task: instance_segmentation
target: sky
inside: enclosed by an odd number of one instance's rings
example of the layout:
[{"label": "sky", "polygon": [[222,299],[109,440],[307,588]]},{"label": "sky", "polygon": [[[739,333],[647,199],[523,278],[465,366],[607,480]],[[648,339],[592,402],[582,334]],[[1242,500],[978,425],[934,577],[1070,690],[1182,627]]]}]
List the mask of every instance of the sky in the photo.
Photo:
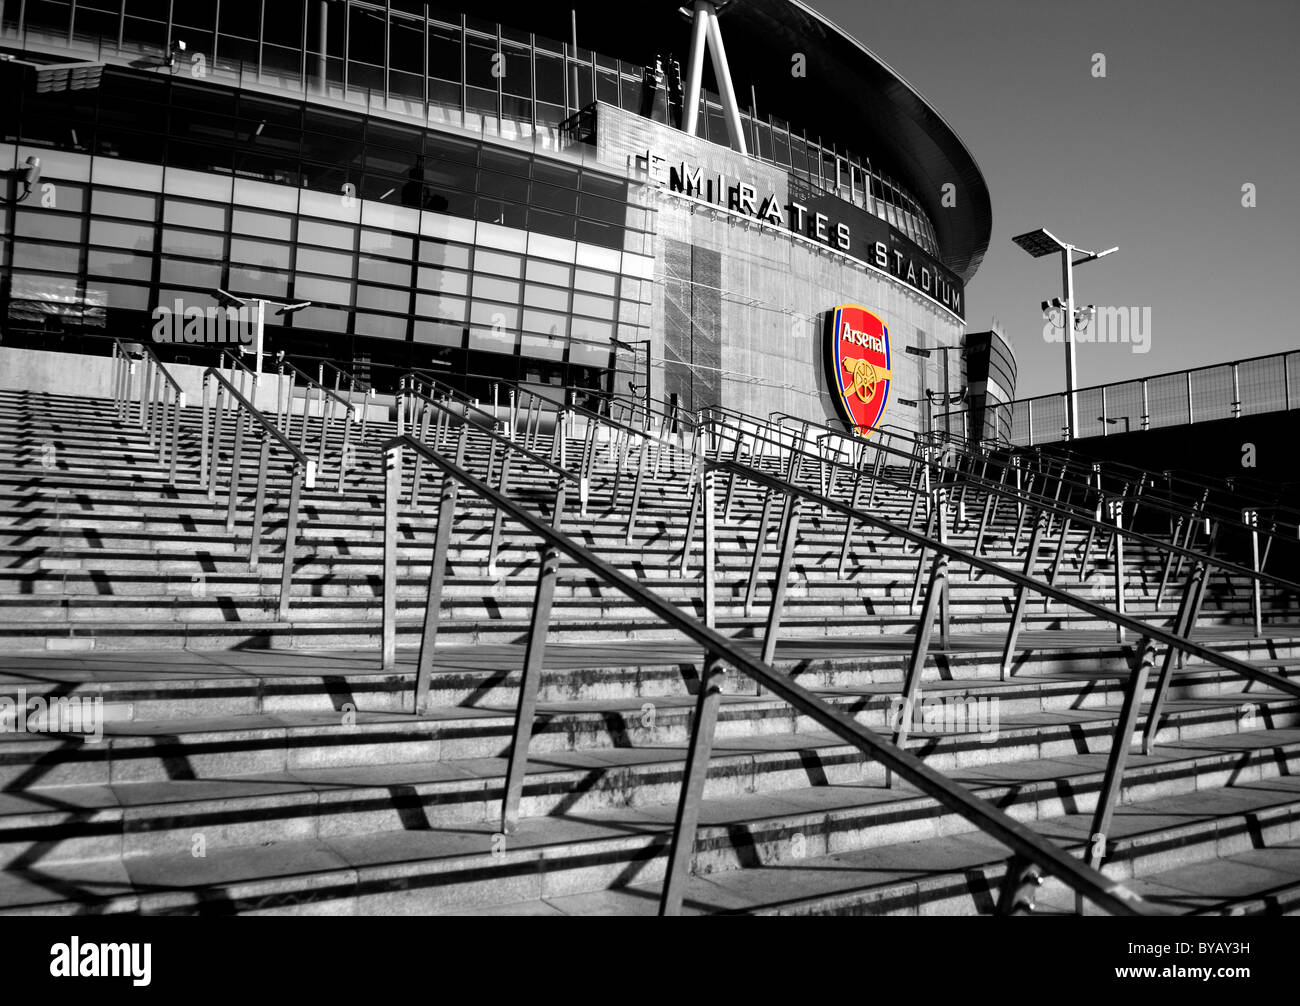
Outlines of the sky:
[{"label": "sky", "polygon": [[[1094,251],[1119,245],[1119,252],[1075,270],[1076,299],[1083,304],[1151,310],[1149,327],[1129,342],[1079,342],[1077,349],[1079,387],[1300,348],[1296,312],[1300,273],[1300,0],[809,0],[810,4],[877,54],[933,104],[969,147],[992,193],[993,225],[990,248],[965,294],[968,330],[982,332],[996,315],[1018,355],[1018,398],[1064,388],[1064,346],[1046,341],[1040,301],[1062,295],[1059,256],[1034,260],[1010,241],[1014,235],[1043,226],[1065,241]],[[1256,206],[1243,207],[1243,185],[1254,185]],[[1098,52],[1105,57],[1105,77],[1093,76]]]}]

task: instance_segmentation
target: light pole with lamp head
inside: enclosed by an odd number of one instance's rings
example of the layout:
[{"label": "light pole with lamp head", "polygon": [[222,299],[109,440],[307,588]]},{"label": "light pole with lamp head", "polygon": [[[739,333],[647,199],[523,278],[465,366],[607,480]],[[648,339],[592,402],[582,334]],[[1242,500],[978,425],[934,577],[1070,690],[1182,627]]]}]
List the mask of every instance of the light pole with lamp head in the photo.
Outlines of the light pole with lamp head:
[{"label": "light pole with lamp head", "polygon": [[[1063,311],[1063,324],[1066,350],[1067,440],[1077,436],[1076,365],[1074,334],[1075,324],[1073,268],[1109,255],[1118,250],[1118,246],[1094,253],[1062,241],[1044,228],[1014,236],[1012,240],[1035,259],[1056,253],[1061,255],[1064,304],[1057,298],[1052,303]],[[1074,252],[1080,252],[1083,257],[1074,260]]]},{"label": "light pole with lamp head", "polygon": [[[265,311],[268,304],[276,308],[275,315],[280,316],[291,314],[311,306],[310,301],[288,303],[269,300],[264,298],[241,298],[217,287],[212,294],[222,307],[239,309],[251,305],[255,305],[253,351],[255,355],[254,373],[260,375],[262,371],[262,358],[264,354],[264,333]],[[241,342],[240,353],[249,351]]]}]

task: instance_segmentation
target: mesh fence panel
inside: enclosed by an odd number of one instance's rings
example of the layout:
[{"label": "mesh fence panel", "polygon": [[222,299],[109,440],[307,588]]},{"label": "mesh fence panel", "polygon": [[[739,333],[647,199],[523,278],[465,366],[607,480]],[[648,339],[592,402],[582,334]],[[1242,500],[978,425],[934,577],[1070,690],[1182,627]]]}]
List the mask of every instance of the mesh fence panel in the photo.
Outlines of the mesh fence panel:
[{"label": "mesh fence panel", "polygon": [[1142,405],[1141,382],[1131,381],[1118,385],[1111,386],[1105,389],[1105,416],[1116,421],[1108,427],[1108,432],[1124,432],[1141,429]]},{"label": "mesh fence panel", "polygon": [[1270,358],[1243,362],[1238,365],[1238,382],[1242,414],[1247,415],[1287,409],[1285,364],[1291,362]]},{"label": "mesh fence panel", "polygon": [[1076,391],[1076,420],[1079,427],[1074,436],[1082,438],[1102,435],[1105,425],[1102,421],[1102,390],[1098,388]]},{"label": "mesh fence panel", "polygon": [[1016,446],[1026,446],[1032,443],[1029,419],[1031,400],[1018,400],[1010,404],[1010,427],[1009,438],[1011,443]]},{"label": "mesh fence panel", "polygon": [[1232,375],[1230,366],[1223,366],[1190,372],[1193,421],[1199,422],[1230,418],[1234,415]]},{"label": "mesh fence panel", "polygon": [[[1083,438],[1114,432],[1142,429],[1144,383],[1150,428],[1160,428],[1234,417],[1233,365],[1227,364],[1198,370],[1179,372],[1076,391],[1078,437]],[[1240,362],[1236,367],[1241,415],[1300,408],[1300,351]],[[986,436],[992,436],[995,420],[998,434],[1017,447],[1056,442],[1065,439],[1066,395],[1056,394],[1002,404],[988,413]],[[1118,422],[1103,423],[1102,416]]]},{"label": "mesh fence panel", "polygon": [[1065,439],[1066,412],[1064,395],[1054,395],[1029,401],[1029,418],[1032,423],[1032,439],[1025,442],[1036,444],[1058,442]]},{"label": "mesh fence panel", "polygon": [[1171,374],[1151,378],[1147,380],[1148,400],[1151,429],[1189,423],[1187,384],[1186,374]]}]

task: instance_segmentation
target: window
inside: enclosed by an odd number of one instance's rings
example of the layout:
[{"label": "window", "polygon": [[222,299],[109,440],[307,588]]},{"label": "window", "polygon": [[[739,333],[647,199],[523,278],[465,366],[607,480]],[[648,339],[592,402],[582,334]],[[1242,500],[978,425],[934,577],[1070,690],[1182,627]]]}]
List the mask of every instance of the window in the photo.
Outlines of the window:
[{"label": "window", "polygon": [[474,271],[482,273],[490,273],[511,278],[520,278],[522,262],[519,256],[509,254],[477,249],[474,258]]}]

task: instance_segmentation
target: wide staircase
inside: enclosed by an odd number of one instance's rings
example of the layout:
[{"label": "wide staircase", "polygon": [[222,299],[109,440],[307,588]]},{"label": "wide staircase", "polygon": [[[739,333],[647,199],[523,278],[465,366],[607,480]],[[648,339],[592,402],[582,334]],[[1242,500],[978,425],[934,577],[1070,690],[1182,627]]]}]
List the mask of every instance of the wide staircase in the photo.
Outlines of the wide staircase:
[{"label": "wide staircase", "polygon": [[[0,391],[0,642],[0,894],[9,913],[679,913],[1289,913],[1300,903],[1300,619],[1296,585],[1186,532],[1204,514],[1169,512],[1167,535],[1129,531],[1145,501],[1073,483],[1054,492],[901,435],[856,442],[812,425],[715,412],[688,420],[617,402],[592,412],[569,399],[512,388],[509,404],[482,406],[414,376],[385,418],[347,423],[311,383],[258,410],[237,370],[209,372],[204,403],[168,398],[166,367],[146,358],[138,388],[123,358],[118,400]],[[67,708],[93,709],[102,740],[72,730],[15,729],[19,708]]]}]

